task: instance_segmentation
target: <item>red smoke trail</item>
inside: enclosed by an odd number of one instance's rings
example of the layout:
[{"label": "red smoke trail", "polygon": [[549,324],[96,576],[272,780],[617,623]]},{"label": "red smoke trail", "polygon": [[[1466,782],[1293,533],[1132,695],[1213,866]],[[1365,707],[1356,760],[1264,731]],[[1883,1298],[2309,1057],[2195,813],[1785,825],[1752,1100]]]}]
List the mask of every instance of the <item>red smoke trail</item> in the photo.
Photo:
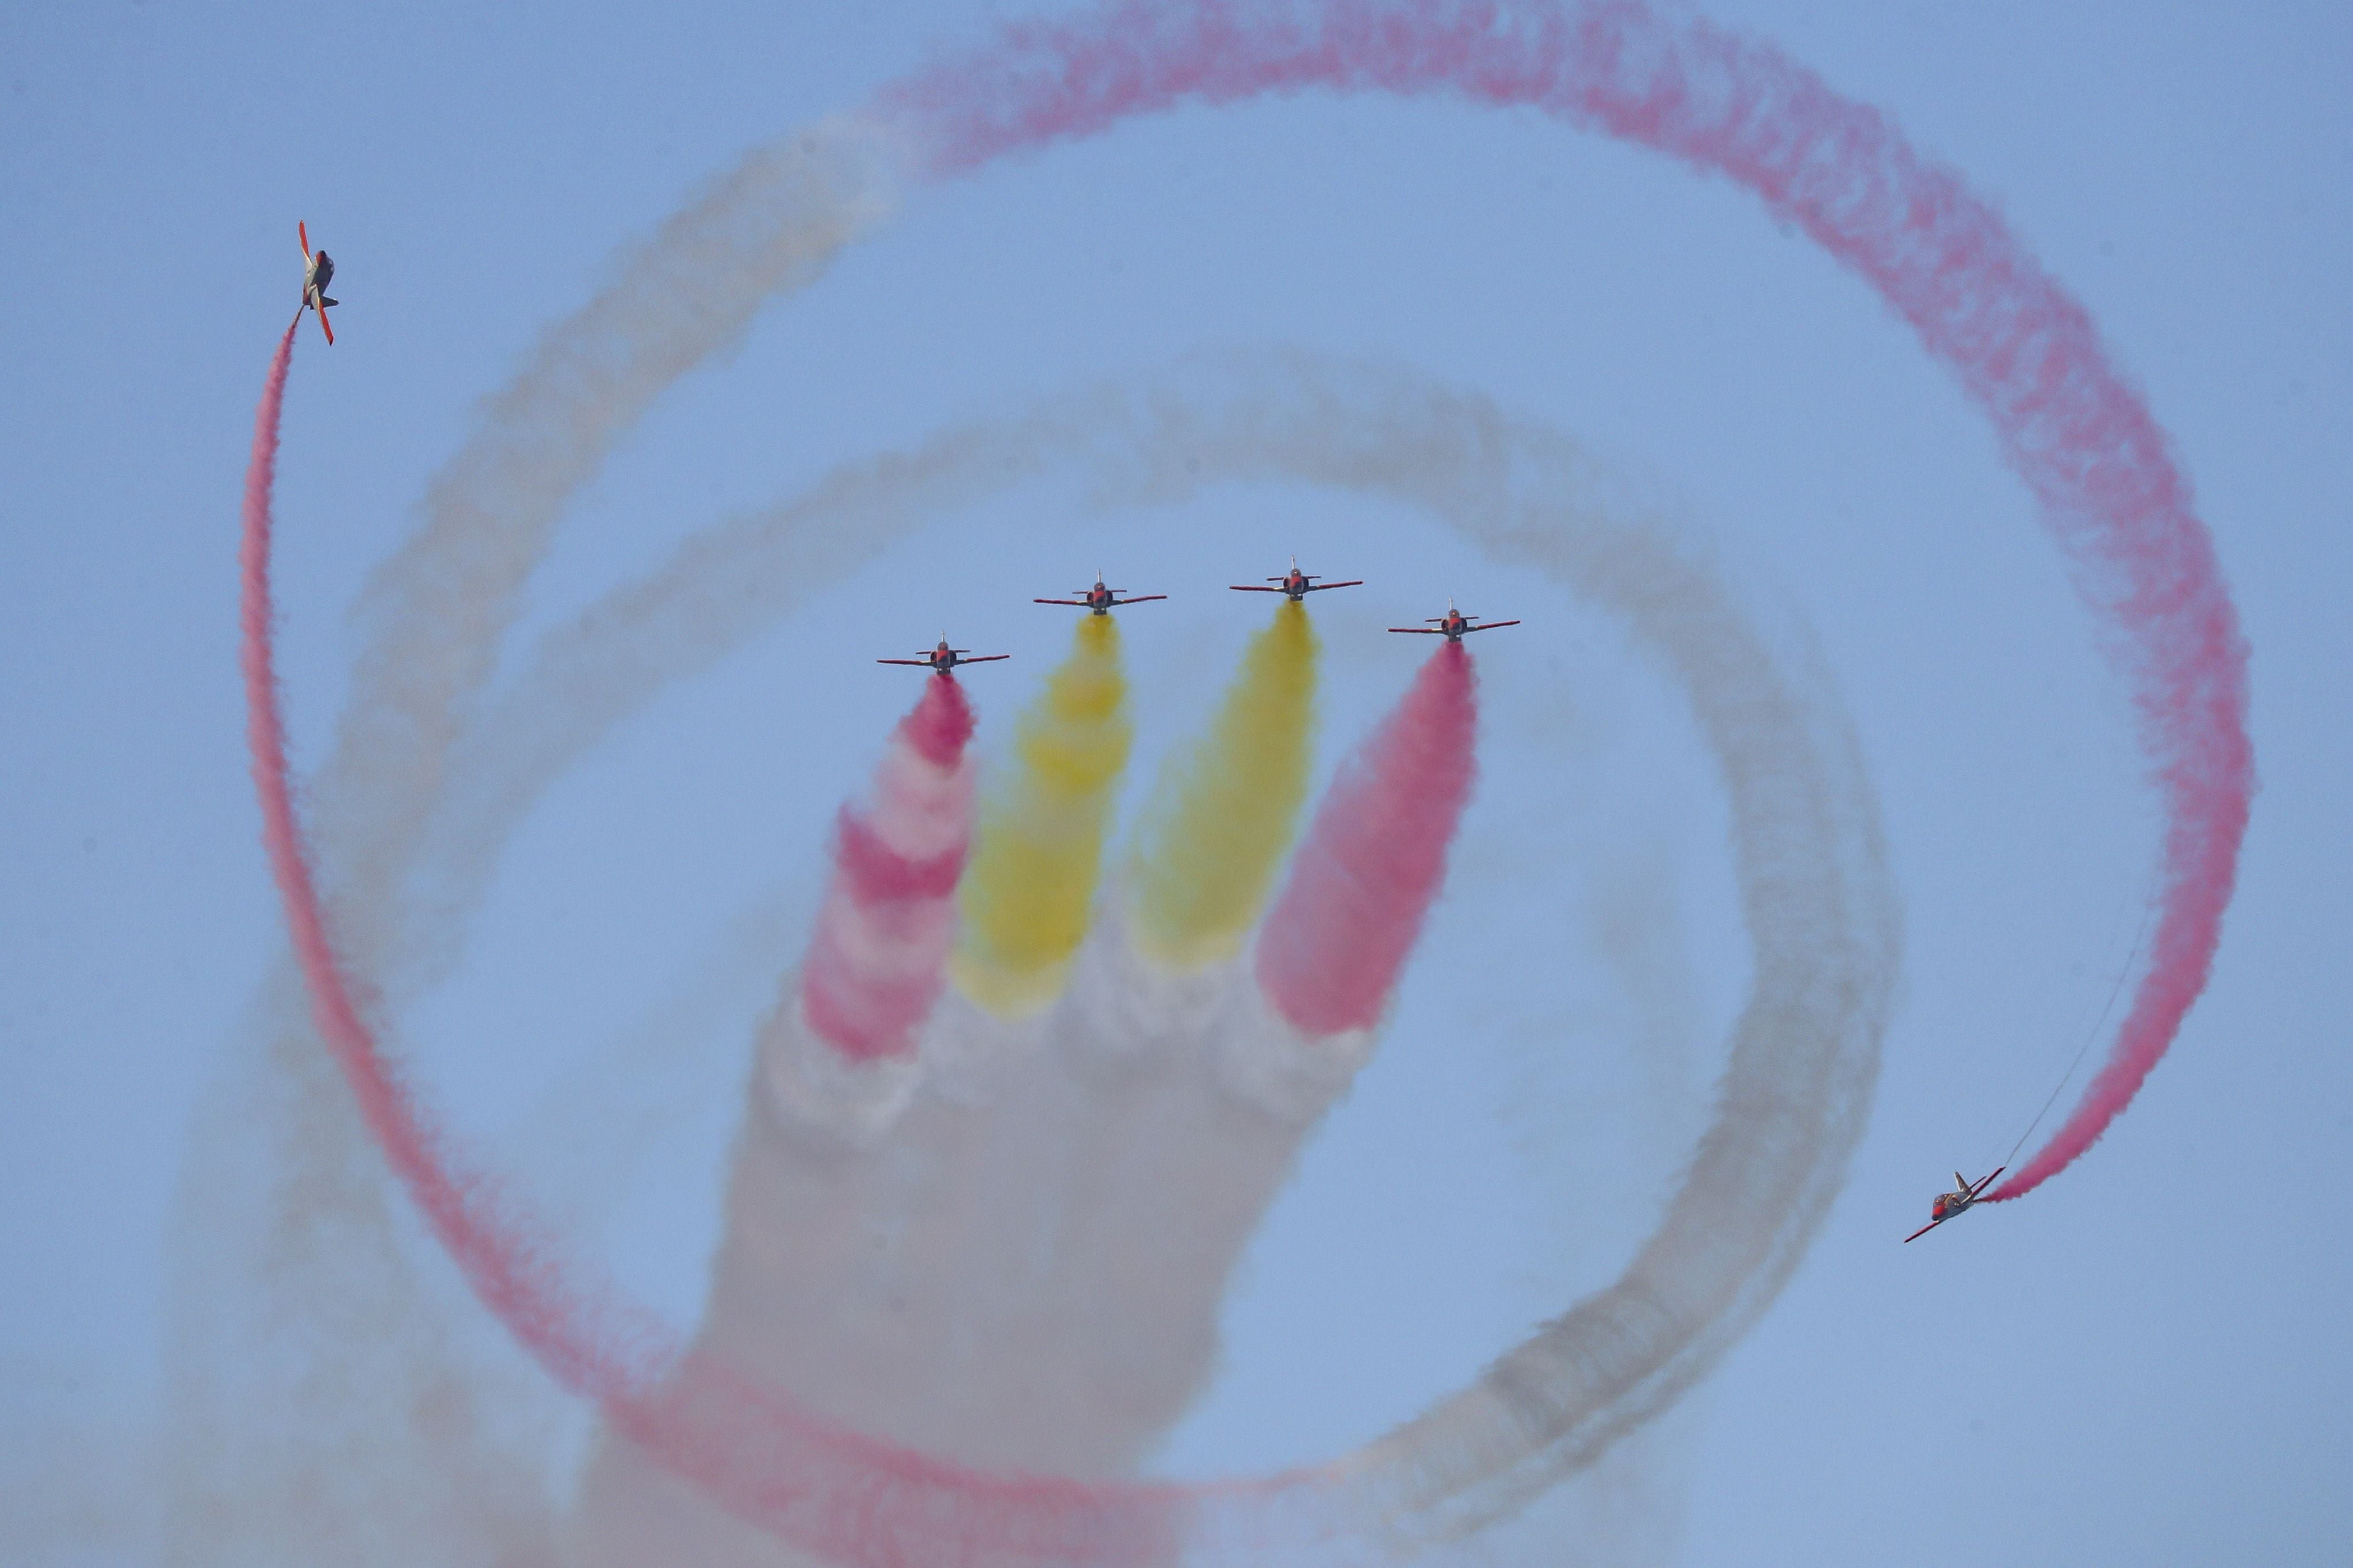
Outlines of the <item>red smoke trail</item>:
[{"label": "red smoke trail", "polygon": [[1260,986],[1286,1021],[1305,1036],[1326,1036],[1375,1024],[1443,879],[1447,852],[1472,782],[1476,717],[1475,676],[1468,651],[1458,642],[1449,642],[1427,661],[1411,688],[1327,793],[1261,936],[1256,966]]},{"label": "red smoke trail", "polygon": [[453,1164],[437,1131],[421,1117],[408,1089],[380,1052],[363,1003],[337,957],[292,797],[274,660],[270,563],[273,526],[271,502],[280,417],[294,336],[290,326],[278,346],[260,400],[243,500],[241,661],[248,702],[252,771],[263,816],[264,840],[316,1026],[344,1072],[365,1123],[431,1226],[482,1299],[567,1385],[597,1395],[621,1393],[659,1353],[661,1333],[646,1322],[595,1332],[579,1294],[567,1288],[553,1257],[513,1221],[490,1182]]},{"label": "red smoke trail", "polygon": [[1847,100],[1775,48],[1696,19],[1666,21],[1630,0],[1567,6],[1473,0],[1339,0],[1324,5],[1193,0],[1128,0],[1076,21],[1009,26],[995,45],[895,85],[881,100],[928,134],[936,171],[946,175],[1185,102],[1224,103],[1300,88],[1450,94],[1491,106],[1533,106],[1564,121],[1644,144],[1740,183],[1875,287],[1991,417],[2010,462],[2035,494],[2135,698],[2140,738],[2165,808],[2159,918],[2151,962],[2107,1061],[2064,1126],[1994,1197],[2019,1197],[2081,1155],[2133,1098],[2206,984],[2232,892],[2255,777],[2246,721],[2246,649],[2206,531],[2154,416],[2108,360],[2088,315],[1954,172],[1924,160],[1881,112]]},{"label": "red smoke trail", "polygon": [[975,721],[964,691],[951,674],[926,678],[923,697],[900,725],[876,779],[873,805],[863,815],[845,807],[837,827],[835,878],[812,940],[802,980],[802,1011],[813,1031],[854,1062],[908,1055],[914,1047],[914,1034],[943,990],[956,915],[952,899],[970,846],[972,780],[963,758]]}]

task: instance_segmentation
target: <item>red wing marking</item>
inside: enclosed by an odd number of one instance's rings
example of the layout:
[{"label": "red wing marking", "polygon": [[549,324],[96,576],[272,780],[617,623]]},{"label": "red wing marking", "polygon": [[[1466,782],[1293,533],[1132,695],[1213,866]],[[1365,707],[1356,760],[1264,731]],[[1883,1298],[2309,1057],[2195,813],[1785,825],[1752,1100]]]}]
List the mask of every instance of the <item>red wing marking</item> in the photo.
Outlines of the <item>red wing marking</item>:
[{"label": "red wing marking", "polygon": [[967,664],[971,663],[997,661],[1010,658],[1009,655],[970,657],[961,658],[958,662]]},{"label": "red wing marking", "polygon": [[1088,602],[1081,599],[1060,599],[1039,598],[1032,602],[1043,605],[1053,605],[1086,607]]},{"label": "red wing marking", "polygon": [[929,668],[933,664],[930,659],[878,658],[876,662],[883,664],[909,666]]},{"label": "red wing marking", "polygon": [[1517,619],[1496,622],[1491,622],[1464,627],[1465,632],[1475,632],[1499,628],[1521,624]]},{"label": "red wing marking", "polygon": [[334,338],[325,305],[322,302],[315,307],[329,346],[333,345]]},{"label": "red wing marking", "polygon": [[1971,1188],[1971,1195],[1973,1199],[1985,1191],[1990,1184],[2007,1167],[1999,1167]]},{"label": "red wing marking", "polygon": [[1233,591],[1268,592],[1280,593],[1287,592],[1283,588],[1276,586],[1247,585],[1229,585]]},{"label": "red wing marking", "polygon": [[1167,595],[1153,595],[1130,597],[1123,600],[1115,601],[1120,604],[1134,604],[1163,600],[1166,599]]},{"label": "red wing marking", "polygon": [[1363,580],[1351,580],[1343,582],[1314,584],[1308,586],[1304,591],[1308,592],[1322,591],[1356,585],[1363,585]]},{"label": "red wing marking", "polygon": [[1435,627],[1392,627],[1388,629],[1391,632],[1416,635],[1445,635]]},{"label": "red wing marking", "polygon": [[307,263],[311,254],[307,240],[307,230],[306,224],[298,220],[298,240]]},{"label": "red wing marking", "polygon": [[1939,1218],[1922,1227],[1911,1235],[1905,1237],[1904,1241],[1907,1243],[1945,1223],[1945,1219]]}]

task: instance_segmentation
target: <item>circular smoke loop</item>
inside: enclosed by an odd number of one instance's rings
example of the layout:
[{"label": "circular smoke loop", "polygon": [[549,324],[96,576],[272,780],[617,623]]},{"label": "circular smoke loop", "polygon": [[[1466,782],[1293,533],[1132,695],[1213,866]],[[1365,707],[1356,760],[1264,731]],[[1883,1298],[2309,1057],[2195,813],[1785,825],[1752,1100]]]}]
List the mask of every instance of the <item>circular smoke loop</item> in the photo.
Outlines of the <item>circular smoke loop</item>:
[{"label": "circular smoke loop", "polygon": [[[2105,364],[2086,319],[1950,174],[1922,163],[1884,122],[1765,47],[1632,6],[1346,5],[1116,7],[1058,27],[1031,27],[886,93],[871,113],[820,125],[762,151],[668,226],[583,312],[552,331],[427,497],[427,523],[371,589],[372,635],[311,819],[340,963],[386,1018],[447,967],[491,857],[550,781],[630,710],[910,531],[1002,486],[1070,469],[1087,477],[1096,509],[1159,501],[1230,479],[1297,479],[1410,503],[1618,614],[1686,690],[1731,798],[1736,862],[1756,963],[1710,1127],[1662,1223],[1624,1273],[1409,1426],[1326,1467],[1264,1483],[1187,1489],[997,1479],[841,1431],[724,1369],[694,1365],[651,1394],[638,1342],[543,1255],[524,1258],[525,1302],[490,1288],[506,1214],[489,1183],[402,1172],[483,1297],[571,1387],[607,1401],[618,1428],[745,1520],[839,1561],[1086,1562],[1166,1550],[1175,1528],[1199,1551],[1413,1545],[1504,1514],[1674,1400],[1770,1302],[1816,1231],[1862,1130],[1898,941],[1871,802],[1844,721],[1819,670],[1754,629],[1685,541],[1590,507],[1596,470],[1569,441],[1409,374],[1278,354],[1206,363],[944,434],[918,449],[840,471],[798,500],[699,536],[670,566],[546,641],[503,696],[484,694],[520,592],[569,500],[667,384],[739,337],[767,296],[804,284],[890,214],[907,174],[936,176],[1167,105],[1324,85],[1529,104],[1739,178],[1883,290],[1988,408],[2104,616],[2121,630],[2170,815],[2168,897],[2152,970],[2108,1070],[2029,1174],[2078,1152],[2137,1086],[2202,983],[2244,819],[2243,653],[2204,537],[2147,413]],[[375,1094],[417,1127],[416,1108],[379,1058]]]}]

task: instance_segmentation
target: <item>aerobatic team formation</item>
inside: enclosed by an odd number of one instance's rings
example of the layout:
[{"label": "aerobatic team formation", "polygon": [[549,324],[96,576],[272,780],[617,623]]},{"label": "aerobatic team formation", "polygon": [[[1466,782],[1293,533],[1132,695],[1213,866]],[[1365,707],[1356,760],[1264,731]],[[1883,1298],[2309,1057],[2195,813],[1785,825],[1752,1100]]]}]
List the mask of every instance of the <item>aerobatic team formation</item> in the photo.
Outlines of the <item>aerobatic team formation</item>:
[{"label": "aerobatic team formation", "polygon": [[[601,1423],[576,1504],[586,1562],[1093,1564],[1406,1556],[1504,1519],[1672,1405],[1766,1310],[1825,1220],[1862,1130],[1895,988],[1900,932],[1875,804],[1847,715],[1808,659],[1767,637],[1712,566],[1643,517],[1617,517],[1581,489],[1590,471],[1560,434],[1426,379],[1292,353],[1082,389],[1012,420],[980,420],[708,534],[548,643],[483,710],[517,591],[602,457],[676,377],[735,342],[764,301],[804,286],[918,188],[1155,110],[1324,86],[1526,106],[1727,175],[1874,289],[1970,393],[2086,588],[2104,650],[2126,677],[2166,822],[2142,966],[2104,1062],[2047,1142],[1936,1197],[1916,1238],[1978,1205],[2023,1197],[2084,1153],[2130,1102],[2204,986],[2231,894],[2253,780],[2238,620],[2163,431],[2106,357],[2086,315],[1960,178],[1774,48],[1637,4],[1490,8],[1409,4],[1293,10],[1176,0],[1017,28],[765,149],[676,216],[519,372],[433,490],[318,794],[340,807],[315,844],[298,810],[277,686],[270,560],[280,417],[301,314],[328,327],[334,265],[301,226],[302,297],[265,380],[243,502],[243,656],[255,781],[308,1016],[374,1145],[481,1306]],[[960,668],[1009,658],[951,645],[876,662],[931,672],[833,836],[829,879],[804,951],[766,1016],[702,1320],[681,1332],[553,1244],[529,1209],[448,1139],[388,1038],[447,952],[419,927],[480,903],[485,866],[551,781],[621,718],[790,611],[817,575],[794,543],[821,524],[869,552],[1050,463],[1159,500],[1223,480],[1305,482],[1409,504],[1615,615],[1684,698],[1730,801],[1730,854],[1751,950],[1749,1002],[1731,1023],[1713,1121],[1625,1273],[1555,1317],[1410,1423],[1327,1464],[1229,1483],[1147,1483],[1140,1468],[1213,1371],[1219,1301],[1301,1144],[1368,1058],[1433,900],[1472,784],[1479,707],[1469,635],[1521,624],[1446,611],[1388,631],[1442,639],[1386,717],[1312,802],[1313,594],[1365,584],[1289,570],[1233,590],[1282,595],[1123,862],[1105,859],[1130,735],[1117,610],[1166,598],[1094,583],[1035,603],[1087,610],[983,788]],[[558,721],[529,742],[508,720],[539,706]]]},{"label": "aerobatic team formation", "polygon": [[[1073,591],[1078,596],[1067,599],[1038,598],[1033,603],[1087,608],[1093,616],[1104,616],[1116,607],[1166,599],[1165,595],[1123,596],[1128,590],[1106,587],[1100,571],[1091,587]],[[1231,584],[1232,591],[1279,593],[1296,604],[1309,593],[1362,585],[1361,579],[1325,584],[1301,571],[1294,555],[1285,574],[1266,579],[1266,584]],[[1388,628],[1394,633],[1441,636],[1455,644],[1466,634],[1521,624],[1516,620],[1482,622],[1456,609],[1451,598],[1445,615],[1427,617],[1428,626]],[[923,667],[944,676],[959,665],[1008,659],[1008,655],[972,656],[969,650],[951,647],[944,632],[941,640],[930,650],[914,658],[879,658],[878,663]]]}]

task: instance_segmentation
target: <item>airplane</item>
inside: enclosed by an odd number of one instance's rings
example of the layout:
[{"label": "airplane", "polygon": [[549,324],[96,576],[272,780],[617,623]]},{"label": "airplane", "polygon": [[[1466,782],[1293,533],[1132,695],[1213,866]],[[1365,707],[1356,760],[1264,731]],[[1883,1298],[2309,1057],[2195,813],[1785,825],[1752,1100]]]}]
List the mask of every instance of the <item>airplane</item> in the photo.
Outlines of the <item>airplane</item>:
[{"label": "airplane", "polygon": [[1274,586],[1230,584],[1233,591],[1280,592],[1295,603],[1308,593],[1363,584],[1361,579],[1333,583],[1319,583],[1313,574],[1304,574],[1299,569],[1293,554],[1286,576],[1266,578],[1266,583]]},{"label": "airplane", "polygon": [[1479,624],[1474,617],[1465,616],[1457,610],[1451,596],[1445,616],[1425,617],[1432,624],[1421,626],[1388,628],[1394,633],[1445,636],[1450,642],[1459,642],[1465,634],[1522,624],[1517,619]]},{"label": "airplane", "polygon": [[1089,608],[1092,615],[1103,616],[1114,607],[1167,598],[1165,595],[1142,595],[1125,598],[1118,597],[1125,590],[1106,588],[1100,571],[1092,588],[1073,591],[1082,597],[1064,599],[1037,598],[1034,603]]},{"label": "airplane", "polygon": [[2006,1166],[1999,1168],[1982,1181],[1973,1184],[1956,1171],[1957,1190],[1938,1194],[1932,1202],[1932,1222],[1903,1239],[1906,1243],[1956,1216],[1976,1203],[1993,1181],[2006,1170]]},{"label": "airplane", "polygon": [[333,277],[334,266],[329,255],[322,248],[313,253],[308,244],[306,224],[298,221],[298,238],[305,261],[301,302],[298,309],[298,319],[303,309],[315,309],[328,343],[332,346],[334,339],[326,307],[335,306],[339,301],[325,296],[324,291]]},{"label": "airplane", "polygon": [[1007,655],[970,657],[967,650],[950,647],[944,633],[934,648],[925,655],[915,658],[880,658],[877,663],[929,668],[936,674],[946,677],[958,665],[1003,660],[1011,657]]}]

